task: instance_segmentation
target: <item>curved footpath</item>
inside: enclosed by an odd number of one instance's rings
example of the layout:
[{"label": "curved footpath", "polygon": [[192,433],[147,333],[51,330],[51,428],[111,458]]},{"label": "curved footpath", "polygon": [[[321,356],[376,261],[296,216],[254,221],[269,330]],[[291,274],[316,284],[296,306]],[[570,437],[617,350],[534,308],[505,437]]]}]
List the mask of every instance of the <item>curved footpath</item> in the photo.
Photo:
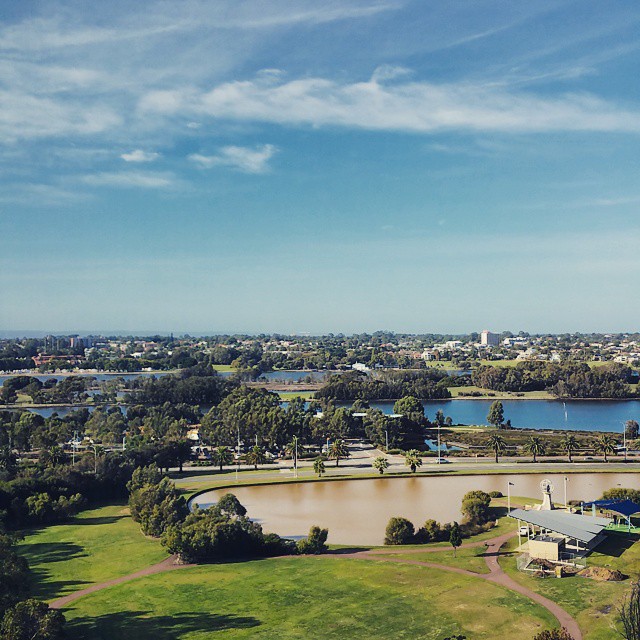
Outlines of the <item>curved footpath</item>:
[{"label": "curved footpath", "polygon": [[[575,619],[556,603],[516,582],[501,569],[498,560],[501,547],[516,534],[511,532],[488,540],[464,544],[459,548],[468,548],[487,547],[483,555],[489,570],[489,574],[481,574],[461,568],[415,560],[409,558],[389,557],[388,554],[405,555],[442,552],[447,547],[438,547],[423,549],[378,549],[342,554],[339,550],[329,555],[338,558],[364,559],[376,561],[407,564],[432,568],[490,581],[522,595],[539,604],[550,612],[575,640],[583,640],[582,633]],[[163,561],[134,573],[91,586],[60,598],[50,603],[50,607],[58,609],[66,606],[80,597],[135,579],[167,571],[197,566],[192,564],[178,564],[176,556],[170,556]]]},{"label": "curved footpath", "polygon": [[489,574],[481,574],[464,569],[439,564],[396,557],[386,557],[382,554],[406,555],[442,552],[447,547],[441,547],[426,549],[380,549],[344,554],[339,557],[401,563],[429,567],[490,581],[522,595],[546,608],[570,634],[574,640],[583,640],[582,633],[575,619],[558,604],[518,583],[505,573],[498,563],[501,547],[517,534],[510,532],[489,540],[464,544],[459,548],[471,548],[485,546],[484,559],[489,570]]}]

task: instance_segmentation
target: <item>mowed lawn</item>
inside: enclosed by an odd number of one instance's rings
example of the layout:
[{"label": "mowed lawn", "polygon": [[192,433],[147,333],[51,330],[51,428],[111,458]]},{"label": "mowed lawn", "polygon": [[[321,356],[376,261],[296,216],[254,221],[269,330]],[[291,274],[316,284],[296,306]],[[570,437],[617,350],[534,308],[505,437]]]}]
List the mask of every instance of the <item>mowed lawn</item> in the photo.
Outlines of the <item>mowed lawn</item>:
[{"label": "mowed lawn", "polygon": [[155,640],[212,638],[278,640],[312,638],[319,640],[368,639],[419,639],[439,640],[453,633],[461,633],[472,639],[509,640],[516,637],[529,638],[541,629],[555,626],[555,619],[545,610],[525,598],[478,578],[470,578],[435,569],[363,560],[320,557],[269,559],[233,564],[211,565],[184,569],[146,577],[86,596],[71,604],[65,611],[71,638],[90,640],[151,639]]},{"label": "mowed lawn", "polygon": [[25,532],[25,539],[17,548],[28,560],[34,576],[33,592],[36,597],[49,601],[94,584],[125,575],[161,561],[168,555],[157,540],[146,538],[140,531],[139,525],[132,521],[127,506],[118,505],[85,511],[68,523]]}]

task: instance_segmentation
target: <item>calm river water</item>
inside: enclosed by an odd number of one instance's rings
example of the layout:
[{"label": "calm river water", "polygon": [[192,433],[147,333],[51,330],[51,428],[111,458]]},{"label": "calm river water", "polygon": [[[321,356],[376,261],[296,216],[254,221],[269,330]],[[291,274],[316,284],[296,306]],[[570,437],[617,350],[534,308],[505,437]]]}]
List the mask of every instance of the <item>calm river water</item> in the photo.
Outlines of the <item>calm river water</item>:
[{"label": "calm river water", "polygon": [[[313,525],[329,528],[329,543],[353,545],[382,545],[385,528],[390,517],[401,516],[410,519],[416,527],[431,518],[443,523],[461,519],[460,506],[463,495],[469,490],[500,491],[507,495],[507,482],[512,482],[511,492],[512,496],[541,497],[539,485],[542,479],[550,479],[554,485],[553,500],[561,505],[564,500],[564,476],[559,474],[515,474],[509,475],[383,478],[377,479],[303,483],[232,488],[233,492],[248,510],[248,516],[262,524],[265,531],[288,537],[304,537]],[[595,474],[567,474],[567,500],[591,500],[599,498],[604,490],[618,486],[640,488],[640,473],[615,474],[607,473]],[[229,490],[218,490],[199,495],[195,502],[202,506],[209,506]]]}]

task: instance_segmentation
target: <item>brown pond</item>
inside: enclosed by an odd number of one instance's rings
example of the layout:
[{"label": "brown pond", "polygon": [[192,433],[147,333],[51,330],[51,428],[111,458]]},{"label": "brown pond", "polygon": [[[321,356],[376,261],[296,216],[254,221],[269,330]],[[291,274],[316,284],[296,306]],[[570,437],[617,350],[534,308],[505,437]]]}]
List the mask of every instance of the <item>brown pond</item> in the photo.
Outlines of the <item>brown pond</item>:
[{"label": "brown pond", "polygon": [[382,545],[386,524],[391,516],[402,516],[411,520],[417,528],[429,518],[444,522],[461,519],[460,507],[463,495],[469,490],[500,491],[506,496],[508,482],[512,482],[511,495],[541,499],[540,482],[544,479],[550,479],[554,486],[553,499],[558,505],[564,502],[564,476],[568,479],[566,484],[568,500],[593,500],[599,498],[604,490],[620,486],[640,489],[640,473],[586,473],[582,474],[527,474],[472,476],[410,477],[299,483],[247,487],[210,491],[198,496],[194,502],[204,507],[214,503],[223,493],[233,492],[247,509],[250,517],[262,524],[264,530],[288,537],[304,537],[313,524],[329,528],[329,542],[335,544],[358,545]]}]

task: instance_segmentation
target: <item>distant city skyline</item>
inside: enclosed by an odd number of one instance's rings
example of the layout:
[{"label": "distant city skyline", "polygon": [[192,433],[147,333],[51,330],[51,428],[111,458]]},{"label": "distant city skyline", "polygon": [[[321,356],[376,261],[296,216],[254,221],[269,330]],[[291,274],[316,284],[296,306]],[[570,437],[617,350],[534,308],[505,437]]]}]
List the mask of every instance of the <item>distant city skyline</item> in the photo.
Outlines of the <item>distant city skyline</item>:
[{"label": "distant city skyline", "polygon": [[72,0],[5,3],[0,39],[0,331],[136,333],[353,333],[380,330],[417,333],[460,333],[519,326],[532,333],[633,331],[640,316],[640,191],[639,187],[640,87],[633,80],[640,65],[640,6],[620,1],[541,0],[535,4],[499,1],[317,0],[246,2],[113,2],[88,5]]}]

